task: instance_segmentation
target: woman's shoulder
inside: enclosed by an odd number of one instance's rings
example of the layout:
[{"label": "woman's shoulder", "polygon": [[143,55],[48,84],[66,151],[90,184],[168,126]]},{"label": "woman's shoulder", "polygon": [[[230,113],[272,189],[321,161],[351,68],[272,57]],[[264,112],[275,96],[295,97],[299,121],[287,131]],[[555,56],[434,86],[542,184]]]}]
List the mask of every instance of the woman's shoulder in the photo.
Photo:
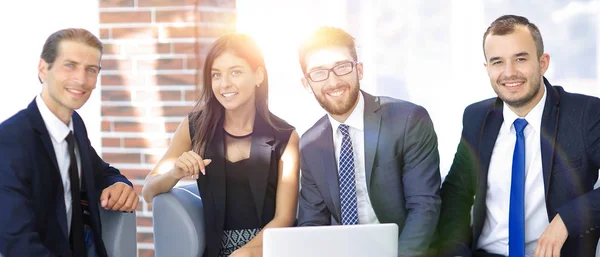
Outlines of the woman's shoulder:
[{"label": "woman's shoulder", "polygon": [[274,129],[288,135],[296,128],[283,119],[270,112],[269,113],[269,117],[270,121],[274,127]]}]

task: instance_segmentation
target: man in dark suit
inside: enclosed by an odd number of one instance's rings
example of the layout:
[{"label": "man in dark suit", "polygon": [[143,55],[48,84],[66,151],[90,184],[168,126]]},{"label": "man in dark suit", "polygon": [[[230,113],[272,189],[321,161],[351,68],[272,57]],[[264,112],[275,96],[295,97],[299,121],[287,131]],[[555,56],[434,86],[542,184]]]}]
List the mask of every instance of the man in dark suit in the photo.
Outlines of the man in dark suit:
[{"label": "man in dark suit", "polygon": [[64,29],[56,32],[49,36],[43,48],[38,67],[38,78],[43,85],[41,93],[26,108],[0,124],[0,204],[0,253],[3,257],[95,256],[107,257],[107,253],[102,240],[99,207],[112,210],[130,212],[135,210],[139,199],[130,182],[115,169],[101,159],[90,144],[84,122],[74,110],[79,109],[88,99],[96,84],[102,52],[102,43],[91,33],[83,29]]},{"label": "man in dark suit", "polygon": [[305,76],[302,80],[304,86],[328,113],[302,136],[300,142],[302,173],[298,220],[300,226],[341,224],[342,225],[392,223],[397,224],[400,232],[398,240],[399,256],[420,256],[427,251],[439,217],[440,204],[439,191],[440,181],[437,137],[429,115],[423,107],[408,102],[387,97],[372,96],[360,90],[359,82],[363,75],[363,64],[357,61],[354,38],[343,30],[324,26],[312,34],[299,49],[300,62]]},{"label": "man in dark suit", "polygon": [[561,86],[552,86],[544,76],[550,62],[550,56],[544,53],[542,38],[538,28],[522,16],[506,15],[495,20],[484,34],[485,63],[491,84],[498,97],[472,104],[465,109],[462,136],[451,168],[442,186],[442,211],[439,224],[439,251],[442,256],[594,256],[599,235],[600,221],[600,191],[593,189],[600,165],[600,99],[584,95],[568,93]]}]

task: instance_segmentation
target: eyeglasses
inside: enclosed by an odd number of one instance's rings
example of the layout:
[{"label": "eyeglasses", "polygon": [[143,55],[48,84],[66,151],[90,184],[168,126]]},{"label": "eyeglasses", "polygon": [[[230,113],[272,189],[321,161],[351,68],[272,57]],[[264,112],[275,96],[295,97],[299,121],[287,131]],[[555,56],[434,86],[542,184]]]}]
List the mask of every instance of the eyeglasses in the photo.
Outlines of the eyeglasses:
[{"label": "eyeglasses", "polygon": [[305,77],[310,79],[311,81],[315,82],[319,82],[327,80],[329,77],[330,72],[332,72],[337,76],[342,76],[351,73],[358,62],[354,61],[350,61],[352,62],[347,62],[339,64],[329,69],[322,69],[314,70],[306,74],[305,73]]}]

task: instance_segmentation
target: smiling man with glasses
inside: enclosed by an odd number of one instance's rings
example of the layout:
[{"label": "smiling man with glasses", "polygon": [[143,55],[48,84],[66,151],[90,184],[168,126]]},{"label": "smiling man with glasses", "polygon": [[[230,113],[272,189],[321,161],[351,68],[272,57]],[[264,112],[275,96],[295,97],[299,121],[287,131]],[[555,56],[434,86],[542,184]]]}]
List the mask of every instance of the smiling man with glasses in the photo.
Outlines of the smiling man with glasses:
[{"label": "smiling man with glasses", "polygon": [[304,87],[313,94],[319,103],[329,113],[318,121],[302,136],[300,143],[302,172],[298,222],[299,226],[344,225],[395,223],[399,226],[398,251],[399,256],[421,256],[426,253],[438,221],[441,204],[439,194],[440,180],[437,138],[431,119],[424,108],[409,102],[387,97],[373,96],[361,90],[359,81],[363,78],[363,64],[358,62],[354,38],[346,32],[338,28],[322,27],[310,35],[299,48],[299,60],[305,76],[301,79]]}]

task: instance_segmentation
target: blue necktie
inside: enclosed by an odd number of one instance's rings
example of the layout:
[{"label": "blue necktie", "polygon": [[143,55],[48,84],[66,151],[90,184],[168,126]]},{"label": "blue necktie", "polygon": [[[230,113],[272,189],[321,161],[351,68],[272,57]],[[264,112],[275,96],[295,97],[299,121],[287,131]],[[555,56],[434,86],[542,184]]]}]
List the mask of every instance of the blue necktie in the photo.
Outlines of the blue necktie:
[{"label": "blue necktie", "polygon": [[525,179],[525,137],[523,132],[528,123],[525,119],[515,119],[514,124],[516,135],[516,142],[513,156],[510,198],[509,223],[509,257],[520,257],[525,256],[525,240],[524,201]]},{"label": "blue necktie", "polygon": [[339,129],[343,136],[342,141],[339,162],[339,177],[340,197],[341,207],[342,225],[354,225],[358,224],[357,202],[356,191],[355,174],[353,152],[352,142],[351,141],[348,130],[348,125],[340,124]]}]

